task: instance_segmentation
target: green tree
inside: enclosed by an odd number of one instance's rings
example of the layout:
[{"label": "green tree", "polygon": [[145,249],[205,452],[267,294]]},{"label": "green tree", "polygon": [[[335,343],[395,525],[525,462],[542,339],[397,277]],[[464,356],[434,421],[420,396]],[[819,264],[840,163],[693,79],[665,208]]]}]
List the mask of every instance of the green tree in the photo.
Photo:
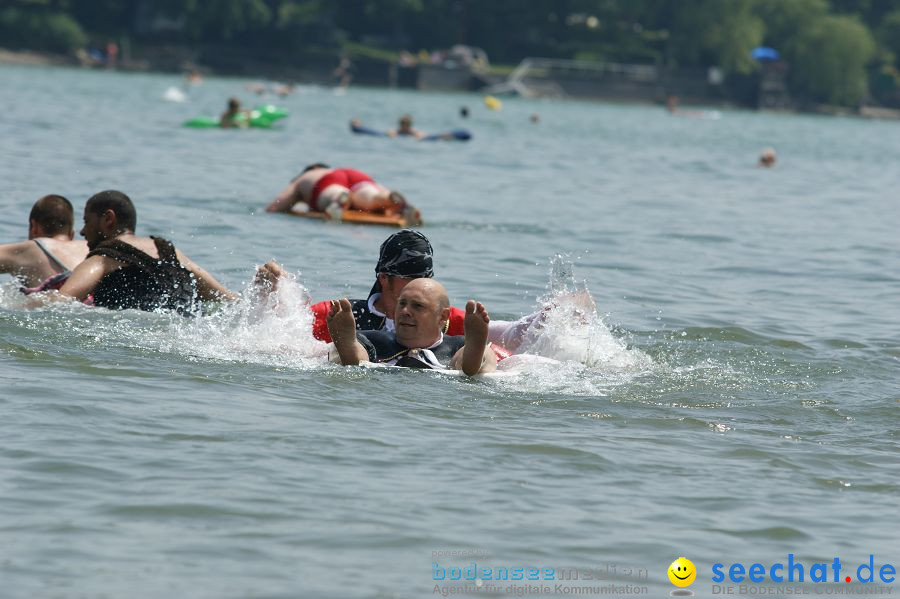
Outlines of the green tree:
[{"label": "green tree", "polygon": [[750,51],[762,42],[765,30],[763,21],[752,13],[753,0],[685,0],[672,4],[670,55],[676,64],[703,66],[717,65],[730,72],[748,73],[756,66],[750,56]]},{"label": "green tree", "polygon": [[869,30],[855,17],[827,15],[819,18],[799,32],[794,47],[791,52],[791,77],[792,89],[806,95],[811,99],[841,105],[854,105],[867,94],[867,77],[866,66],[875,54],[875,42]]},{"label": "green tree", "polygon": [[46,2],[29,2],[17,1],[0,9],[0,39],[5,47],[24,48],[63,53],[72,51],[85,45],[88,38],[77,22],[67,14]]},{"label": "green tree", "polygon": [[764,43],[782,52],[786,51],[799,32],[819,18],[829,13],[827,0],[755,0],[753,7],[753,13],[762,20],[765,26],[765,32]]},{"label": "green tree", "polygon": [[272,11],[265,0],[159,0],[155,5],[155,10],[173,18],[183,18],[185,31],[188,37],[195,40],[212,41],[232,40],[239,34],[263,29],[270,24],[273,18]]},{"label": "green tree", "polygon": [[893,53],[894,57],[900,57],[900,10],[896,10],[886,15],[882,21],[878,30],[878,40],[881,46]]}]

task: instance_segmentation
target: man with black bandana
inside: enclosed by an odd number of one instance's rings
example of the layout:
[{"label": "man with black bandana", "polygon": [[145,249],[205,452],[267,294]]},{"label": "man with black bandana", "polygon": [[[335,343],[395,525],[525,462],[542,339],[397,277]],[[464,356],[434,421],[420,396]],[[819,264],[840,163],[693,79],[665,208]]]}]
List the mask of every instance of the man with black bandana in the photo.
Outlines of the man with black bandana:
[{"label": "man with black bandana", "polygon": [[[422,233],[409,229],[403,229],[387,238],[381,245],[375,270],[376,280],[366,299],[349,300],[358,330],[394,330],[394,313],[398,297],[406,285],[415,278],[433,278],[433,249],[429,241]],[[315,316],[313,333],[316,338],[328,342],[332,340],[327,327],[327,316],[331,307],[330,300],[314,304],[311,308]],[[445,332],[450,335],[463,335],[465,311],[451,306]]]},{"label": "man with black bandana", "polygon": [[[433,249],[429,241],[422,233],[409,229],[404,229],[387,237],[380,247],[379,256],[375,269],[376,281],[366,299],[348,300],[358,330],[381,330],[392,331],[396,328],[393,317],[396,307],[397,299],[405,286],[415,279],[433,277]],[[516,321],[490,321],[489,336],[494,351],[500,359],[507,357],[519,347],[533,323],[539,320],[545,312],[541,311],[530,314]],[[333,341],[327,326],[327,318],[332,306],[332,301],[324,301],[311,305],[314,314],[313,337],[326,342]],[[465,310],[450,306],[444,333],[451,336],[464,335]],[[272,289],[277,289],[278,279],[284,275],[283,269],[276,262],[270,262],[259,268],[259,278]]]}]

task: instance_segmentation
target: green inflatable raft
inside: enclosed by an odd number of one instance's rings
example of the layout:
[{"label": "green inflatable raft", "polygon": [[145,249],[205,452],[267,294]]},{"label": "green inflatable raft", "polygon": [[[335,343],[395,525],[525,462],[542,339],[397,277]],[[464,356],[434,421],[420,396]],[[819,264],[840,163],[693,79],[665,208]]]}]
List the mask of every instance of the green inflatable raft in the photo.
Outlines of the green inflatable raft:
[{"label": "green inflatable raft", "polygon": [[[249,114],[243,113],[238,114],[234,119],[237,123],[242,124],[246,122],[248,126],[260,128],[271,128],[274,123],[281,119],[286,118],[289,114],[286,109],[272,105],[263,105],[252,109]],[[215,117],[197,117],[184,122],[182,126],[190,128],[220,128],[220,123],[219,118]]]}]

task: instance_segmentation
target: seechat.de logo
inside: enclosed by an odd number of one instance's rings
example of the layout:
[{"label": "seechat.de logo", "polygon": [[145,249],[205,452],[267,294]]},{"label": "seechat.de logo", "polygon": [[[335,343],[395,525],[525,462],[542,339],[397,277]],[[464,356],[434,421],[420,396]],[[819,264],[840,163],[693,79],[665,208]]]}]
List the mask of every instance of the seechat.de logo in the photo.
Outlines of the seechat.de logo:
[{"label": "seechat.de logo", "polygon": [[794,554],[788,554],[787,563],[775,563],[768,566],[761,563],[746,565],[735,562],[725,569],[724,563],[715,563],[712,568],[714,583],[721,583],[727,579],[734,583],[750,582],[759,583],[771,581],[775,583],[791,582],[834,583],[841,582],[850,583],[854,581],[861,583],[870,583],[879,581],[884,584],[890,584],[895,580],[896,568],[891,564],[876,565],[874,555],[870,555],[868,562],[859,565],[851,564],[844,570],[840,559],[836,556],[832,563],[815,563],[805,567],[803,563],[795,561]]}]

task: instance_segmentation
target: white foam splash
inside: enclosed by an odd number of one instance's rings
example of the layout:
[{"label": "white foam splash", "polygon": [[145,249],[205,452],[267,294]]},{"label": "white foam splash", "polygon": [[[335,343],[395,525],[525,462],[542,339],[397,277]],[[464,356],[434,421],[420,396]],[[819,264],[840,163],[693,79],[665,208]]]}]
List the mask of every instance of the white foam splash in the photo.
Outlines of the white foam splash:
[{"label": "white foam splash", "polygon": [[613,335],[598,312],[586,283],[575,279],[573,263],[568,256],[557,255],[551,261],[547,292],[538,299],[535,312],[518,321],[506,331],[500,343],[515,350],[515,355],[502,362],[502,370],[526,375],[512,385],[525,391],[539,389],[545,392],[585,395],[605,395],[610,387],[626,383],[656,367],[651,358],[637,348],[629,348],[625,341]]},{"label": "white foam splash", "polygon": [[166,101],[178,103],[183,103],[187,100],[187,96],[184,91],[179,88],[175,86],[171,86],[167,88],[162,97]]},{"label": "white foam splash", "polygon": [[280,281],[278,289],[262,301],[258,296],[258,290],[249,282],[241,294],[242,301],[224,305],[217,311],[207,317],[175,320],[170,331],[161,331],[157,343],[168,345],[171,350],[205,359],[261,363],[274,366],[287,366],[303,368],[322,367],[325,363],[327,344],[315,339],[312,334],[314,315],[309,309],[310,299],[306,290],[293,275],[288,275]]},{"label": "white foam splash", "polygon": [[187,319],[172,312],[146,313],[132,310],[114,311],[86,306],[74,301],[52,302],[34,312],[27,310],[35,300],[20,293],[15,284],[3,284],[0,288],[0,308],[21,312],[28,322],[35,316],[38,322],[48,323],[63,319],[65,336],[70,339],[90,339],[91,344],[104,347],[122,347],[176,354],[190,361],[209,360],[252,363],[305,369],[326,367],[327,344],[314,339],[312,332],[314,316],[309,307],[310,301],[307,291],[291,274],[280,281],[278,290],[263,298],[259,297],[257,288],[248,281],[239,301],[222,303],[211,315]]},{"label": "white foam splash", "polygon": [[594,300],[584,281],[577,281],[574,276],[573,265],[569,257],[558,255],[551,260],[550,278],[547,288],[547,293],[538,300],[539,317],[534,319],[524,334],[518,353],[530,353],[562,361],[574,361],[593,368],[645,368],[652,364],[651,359],[639,350],[628,347],[624,341],[614,336],[599,314]]}]

